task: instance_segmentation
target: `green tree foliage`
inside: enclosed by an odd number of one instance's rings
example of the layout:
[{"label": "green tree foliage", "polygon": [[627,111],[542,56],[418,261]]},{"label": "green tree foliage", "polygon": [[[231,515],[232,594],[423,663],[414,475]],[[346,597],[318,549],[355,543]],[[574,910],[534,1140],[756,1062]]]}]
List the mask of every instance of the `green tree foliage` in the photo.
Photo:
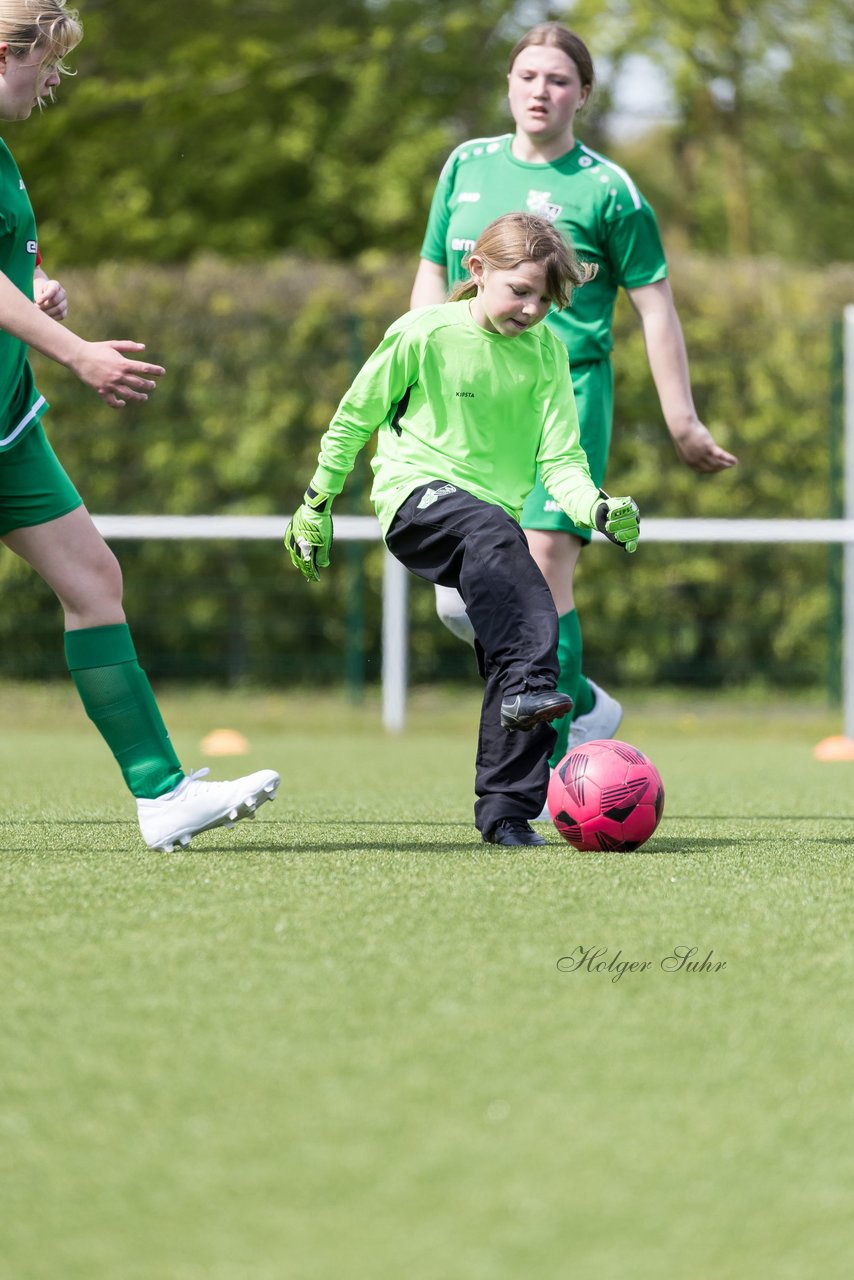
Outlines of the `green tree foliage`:
[{"label": "green tree foliage", "polygon": [[[568,21],[588,39],[602,74],[596,103],[578,132],[626,163],[663,218],[701,415],[743,462],[732,474],[700,479],[677,464],[665,435],[634,316],[623,306],[617,316],[617,431],[610,481],[635,493],[646,515],[828,515],[831,505],[828,369],[831,320],[854,291],[851,269],[815,270],[804,264],[850,260],[848,221],[854,201],[850,0],[583,0],[555,7],[535,0],[316,0],[309,10],[292,0],[80,1],[87,32],[55,107],[3,132],[23,168],[39,217],[43,252],[72,294],[72,321],[86,334],[142,337],[170,371],[152,403],[115,416],[63,371],[41,364],[38,377],[53,402],[48,429],[93,510],[104,512],[284,512],[292,509],[313,466],[318,437],[356,367],[390,319],[404,309],[430,194],[447,150],[464,137],[509,127],[503,88],[508,47],[525,26],[549,16]],[[631,561],[596,546],[585,554],[579,587],[592,673],[645,680],[744,679],[759,668],[773,681],[822,678],[829,556],[823,549],[649,548]],[[155,671],[309,678],[339,671],[352,620],[346,610],[348,553],[311,595],[289,573],[277,546],[123,546],[135,632]],[[6,663],[35,676],[60,667],[57,604],[19,561],[0,560],[0,633]],[[615,79],[628,58],[638,53],[663,66],[674,92],[674,123],[631,144],[606,138]],[[415,678],[470,670],[469,655],[432,621],[432,593],[413,587]],[[363,467],[337,509],[367,511],[367,475]],[[365,646],[376,663],[378,613],[374,588],[365,609]],[[376,589],[381,558],[376,548],[366,555],[366,579]],[[691,246],[707,249],[708,259],[681,256]],[[747,250],[784,261],[750,262]]]},{"label": "green tree foliage", "polygon": [[[168,374],[149,403],[114,413],[61,368],[39,360],[37,380],[53,405],[46,428],[92,511],[103,513],[288,513],[314,469],[319,438],[352,375],[394,315],[405,309],[409,283],[408,261],[308,267],[294,258],[276,258],[263,271],[208,258],[187,268],[99,268],[67,279],[79,330],[94,335],[120,333],[148,339],[150,354],[167,364]],[[674,262],[674,285],[686,329],[698,406],[717,436],[742,459],[736,470],[700,478],[677,462],[660,417],[637,323],[627,304],[617,316],[617,418],[609,484],[636,495],[644,516],[811,517],[831,514],[830,322],[854,289],[854,268],[794,273],[776,264],[688,258]],[[831,558],[825,548],[693,546],[670,548],[643,544],[634,558],[597,543],[584,553],[578,590],[591,672],[621,682],[745,682],[824,681]],[[155,674],[254,676],[285,681],[341,676],[355,626],[346,601],[354,583],[349,547],[337,545],[331,570],[311,589],[293,571],[279,544],[119,544],[126,572],[127,606],[141,650]],[[0,558],[0,643],[5,674],[61,673],[58,608],[51,595],[14,556]],[[417,679],[471,674],[471,654],[435,622],[432,590],[413,580],[413,672]],[[380,551],[374,546],[367,554],[363,636],[370,678],[378,675]],[[367,465],[352,476],[336,512],[369,513]]]},{"label": "green tree foliage", "polygon": [[[549,16],[568,21],[587,38],[601,72],[597,100],[579,128],[585,140],[624,159],[659,211],[671,244],[723,253],[775,252],[819,263],[849,258],[849,211],[854,203],[854,101],[852,0],[579,0],[571,5],[450,0],[316,0],[309,10],[295,0],[145,0],[80,0],[87,35],[71,59],[80,76],[62,83],[57,106],[5,133],[26,173],[51,262],[93,264],[113,257],[178,262],[208,251],[247,261],[287,249],[320,258],[353,258],[367,248],[416,253],[437,170],[451,147],[467,136],[509,128],[504,79],[509,46],[527,24]],[[607,139],[614,80],[630,56],[641,54],[662,67],[673,90],[674,124],[631,145]]]},{"label": "green tree foliage", "polygon": [[60,87],[61,102],[38,121],[7,131],[38,205],[42,238],[53,259],[89,263],[116,257],[176,261],[206,250],[245,260],[286,248],[321,257],[352,257],[367,247],[414,248],[429,188],[456,133],[495,123],[496,72],[489,56],[489,74],[477,76],[506,6],[493,0],[470,6],[439,0],[416,4],[399,0],[316,0],[309,8],[293,0],[188,0],[182,4],[146,0],[146,5],[90,0],[82,6],[87,35],[72,59],[80,74]]},{"label": "green tree foliage", "polygon": [[597,56],[619,70],[630,56],[643,55],[663,70],[673,93],[674,124],[621,151],[666,222],[690,246],[724,254],[777,253],[817,263],[850,258],[849,212],[854,202],[854,76],[854,5],[851,0],[649,0],[578,0],[578,4],[557,7],[588,39]]}]

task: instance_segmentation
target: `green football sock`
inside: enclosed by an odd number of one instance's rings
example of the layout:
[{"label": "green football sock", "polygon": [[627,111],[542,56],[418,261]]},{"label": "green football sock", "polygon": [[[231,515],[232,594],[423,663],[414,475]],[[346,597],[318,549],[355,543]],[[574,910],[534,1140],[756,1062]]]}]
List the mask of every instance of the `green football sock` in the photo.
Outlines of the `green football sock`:
[{"label": "green football sock", "polygon": [[125,623],[65,632],[65,653],[68,667],[88,717],[93,721],[113,754],[133,795],[142,798],[154,798],[174,789],[185,775],[171,743],[148,679],[139,665],[129,629]]},{"label": "green football sock", "polygon": [[579,678],[577,689],[577,694],[573,710],[569,719],[573,720],[580,716],[585,715],[592,710],[595,703],[595,696],[591,687],[586,677],[582,674]]},{"label": "green football sock", "polygon": [[572,610],[559,617],[558,661],[559,665],[558,688],[572,697],[574,704],[572,714],[554,722],[558,737],[550,759],[551,768],[559,763],[568,750],[568,737],[571,720],[591,710],[595,700],[590,685],[582,673],[582,634],[577,612]]},{"label": "green football sock", "polygon": [[[574,609],[558,617],[559,629],[557,654],[559,667],[558,688],[572,697],[575,706],[582,663],[582,635],[577,613]],[[558,737],[550,759],[550,766],[554,767],[563,758],[567,750],[569,727],[571,719],[571,714],[553,722],[553,726],[557,731]]]}]

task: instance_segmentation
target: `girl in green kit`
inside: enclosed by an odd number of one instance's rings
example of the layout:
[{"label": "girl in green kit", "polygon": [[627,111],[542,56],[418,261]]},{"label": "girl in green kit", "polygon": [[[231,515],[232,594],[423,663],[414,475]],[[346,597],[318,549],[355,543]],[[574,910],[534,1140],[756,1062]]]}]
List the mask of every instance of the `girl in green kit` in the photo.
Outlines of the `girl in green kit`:
[{"label": "girl in green kit", "polygon": [[[53,452],[40,422],[49,405],[36,388],[28,358],[29,345],[71,370],[111,406],[120,409],[129,400],[146,400],[165,369],[128,355],[143,351],[143,344],[130,341],[87,342],[57,322],[67,311],[64,290],[40,270],[34,286],[38,251],[35,222],[23,180],[5,143],[0,140],[0,539],[49,583],[64,609],[66,661],[87,713],[106,740],[135,799],[143,838],[151,848],[186,846],[197,832],[237,821],[274,795],[280,779],[271,771],[261,771],[232,782],[202,782],[199,774],[186,776],[171,744],[147,679],[140,667],[122,607],[122,580],[119,565],[96,529],[77,492]],[[58,87],[65,57],[82,38],[81,24],[63,0],[0,0],[0,120],[22,121]]]},{"label": "girl in green kit", "polygon": [[448,302],[410,312],[392,325],[343,398],[321,442],[318,468],[284,538],[293,562],[310,581],[330,562],[332,498],[340,492],[360,450],[377,431],[372,497],[389,550],[410,570],[434,584],[459,590],[472,623],[480,669],[485,681],[477,756],[475,822],[486,842],[504,845],[544,844],[528,823],[541,812],[548,782],[548,756],[557,735],[549,722],[569,713],[573,698],[558,689],[557,614],[545,580],[532,559],[518,517],[539,471],[563,510],[583,528],[594,526],[631,552],[638,541],[638,510],[630,498],[609,498],[593,483],[582,447],[565,349],[542,320],[552,306],[566,307],[572,288],[591,278],[596,268],[583,268],[557,230],[542,217],[508,213],[483,230],[465,261],[469,276]]},{"label": "girl in green kit", "polygon": [[[715,472],[736,465],[736,458],[717,445],[694,408],[683,337],[667,278],[667,265],[653,211],[625,171],[575,138],[574,121],[593,91],[594,71],[590,54],[581,38],[558,23],[546,23],[527,32],[513,49],[509,61],[508,95],[515,133],[474,139],[457,147],[444,165],[433,199],[411,300],[413,308],[439,302],[465,274],[464,257],[487,222],[509,210],[526,210],[544,217],[564,233],[582,260],[598,266],[596,278],[580,292],[570,309],[551,312],[546,321],[568,352],[580,423],[580,436],[595,484],[604,482],[612,426],[613,380],[610,360],[612,315],[618,289],[624,288],[641,321],[650,365],[666,423],[681,461],[698,472]],[[558,611],[561,685],[575,700],[572,726],[566,718],[552,758],[555,764],[570,745],[615,734],[622,714],[619,702],[582,675],[582,637],[573,597],[574,572],[582,547],[590,540],[590,531],[571,519],[540,479],[527,500],[521,519],[533,556],[547,580]],[[458,595],[437,587],[437,605],[443,621],[459,636],[470,639],[471,627]]]}]

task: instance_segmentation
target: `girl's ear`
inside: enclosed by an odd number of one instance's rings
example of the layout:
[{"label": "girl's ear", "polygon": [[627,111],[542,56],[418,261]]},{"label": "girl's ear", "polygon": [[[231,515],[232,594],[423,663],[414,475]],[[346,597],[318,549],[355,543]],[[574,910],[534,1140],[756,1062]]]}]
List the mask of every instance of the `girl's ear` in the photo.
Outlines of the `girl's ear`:
[{"label": "girl's ear", "polygon": [[477,255],[470,253],[467,264],[467,269],[471,277],[480,288],[484,282],[484,278],[486,269],[482,259]]}]

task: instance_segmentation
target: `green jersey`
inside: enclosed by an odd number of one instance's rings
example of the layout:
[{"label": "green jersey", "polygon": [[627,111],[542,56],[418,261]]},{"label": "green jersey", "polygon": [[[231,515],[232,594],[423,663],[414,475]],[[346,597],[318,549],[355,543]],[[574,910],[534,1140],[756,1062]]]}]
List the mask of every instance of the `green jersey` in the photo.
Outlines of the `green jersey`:
[{"label": "green jersey", "polygon": [[454,485],[518,518],[539,466],[544,484],[576,522],[589,526],[592,509],[598,498],[579,439],[578,421],[565,349],[543,323],[510,338],[482,329],[471,316],[468,300],[416,309],[395,322],[345,394],[321,443],[318,468],[311,483],[317,492],[339,494],[359,452],[374,432],[380,433],[372,465],[375,475],[371,497],[385,533],[408,495],[423,484],[437,479]]},{"label": "green jersey", "polygon": [[[33,282],[37,251],[36,230],[34,215],[24,184],[16,164],[4,142],[0,139],[0,269],[15,286],[29,298],[33,299]],[[27,356],[28,346],[7,332],[0,329],[0,452],[10,448],[37,422],[47,407],[46,399],[37,392]]]},{"label": "green jersey", "polygon": [[620,287],[634,289],[663,279],[668,271],[654,213],[625,171],[581,143],[548,165],[517,161],[511,151],[512,135],[466,141],[451,154],[443,169],[433,198],[421,256],[446,268],[450,286],[467,276],[462,261],[483,229],[498,216],[514,211],[530,212],[549,219],[571,242],[581,260],[598,264],[596,279],[574,292],[571,308],[550,314],[547,321],[564,343],[573,364],[606,358],[613,346],[611,327],[616,294]]}]

